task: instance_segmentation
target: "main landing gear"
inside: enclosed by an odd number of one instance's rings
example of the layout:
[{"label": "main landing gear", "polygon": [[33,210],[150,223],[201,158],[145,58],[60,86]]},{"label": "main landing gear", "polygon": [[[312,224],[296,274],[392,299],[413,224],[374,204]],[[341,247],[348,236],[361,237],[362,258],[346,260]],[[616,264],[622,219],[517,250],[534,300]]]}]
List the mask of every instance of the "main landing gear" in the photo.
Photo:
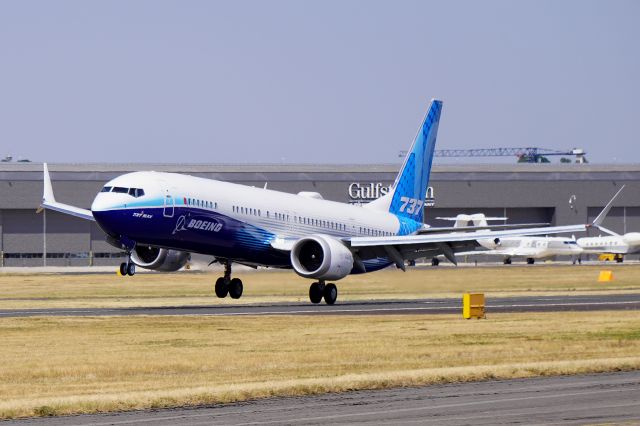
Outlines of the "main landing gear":
[{"label": "main landing gear", "polygon": [[131,276],[135,275],[136,271],[136,265],[131,260],[131,256],[129,252],[127,256],[127,261],[120,264],[119,271],[119,275],[124,276]]},{"label": "main landing gear", "polygon": [[320,303],[323,297],[325,300],[325,304],[332,305],[336,302],[338,293],[336,285],[332,283],[327,284],[323,281],[319,281],[311,284],[309,292],[309,297],[311,302],[315,304]]},{"label": "main landing gear", "polygon": [[241,280],[237,278],[231,279],[231,262],[228,260],[224,261],[225,269],[224,276],[220,277],[216,280],[215,291],[216,295],[220,298],[224,298],[228,295],[234,299],[238,299],[242,296],[243,290],[243,285]]}]

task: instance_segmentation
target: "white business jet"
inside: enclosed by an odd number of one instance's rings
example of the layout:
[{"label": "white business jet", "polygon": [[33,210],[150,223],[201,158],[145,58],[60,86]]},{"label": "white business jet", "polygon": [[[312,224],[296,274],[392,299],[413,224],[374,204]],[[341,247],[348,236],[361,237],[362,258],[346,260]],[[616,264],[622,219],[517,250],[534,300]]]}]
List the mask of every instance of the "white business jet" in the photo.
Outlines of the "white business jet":
[{"label": "white business jet", "polygon": [[[574,261],[579,260],[582,254],[588,252],[587,246],[602,248],[606,247],[617,250],[628,250],[634,247],[640,251],[640,233],[630,233],[628,239],[624,241],[624,236],[616,236],[612,232],[601,226],[604,219],[612,207],[615,200],[623,189],[624,185],[615,195],[594,221],[595,225],[600,229],[614,235],[609,237],[582,238],[577,240],[573,237],[523,236],[477,240],[479,246],[484,249],[458,253],[461,256],[475,256],[480,255],[502,257],[504,264],[511,264],[514,257],[525,257],[527,264],[534,264],[536,259],[544,259],[556,256],[571,256]],[[487,217],[482,213],[470,214],[460,214],[455,217],[436,217],[440,220],[454,221],[454,228],[465,229],[471,221],[475,227],[487,227],[489,221],[506,221],[507,217]],[[436,258],[432,260],[432,265],[436,266],[440,262]]]},{"label": "white business jet", "polygon": [[327,304],[335,303],[338,293],[336,285],[328,282],[339,280],[349,275],[379,270],[393,264],[404,271],[406,261],[443,254],[455,263],[455,253],[475,247],[478,239],[500,239],[511,236],[546,234],[584,231],[588,225],[580,225],[495,231],[485,230],[467,234],[428,228],[423,224],[424,204],[442,107],[442,101],[433,100],[397,177],[388,194],[366,205],[358,206],[325,200],[317,193],[292,194],[180,174],[145,171],[124,174],[106,183],[93,201],[89,210],[68,205],[55,200],[48,168],[44,164],[44,193],[41,207],[95,221],[106,234],[107,241],[127,253],[127,261],[120,265],[121,275],[134,275],[136,266],[161,271],[175,271],[185,265],[191,252],[212,256],[225,267],[224,275],[216,280],[215,289],[217,297],[241,298],[244,285],[239,278],[232,278],[232,264],[293,269],[298,275],[313,280],[308,293],[312,303],[319,303],[323,298]]},{"label": "white business jet", "polygon": [[603,231],[609,235],[594,237],[585,237],[577,239],[577,245],[586,253],[603,253],[621,255],[615,258],[618,262],[622,262],[623,258],[622,255],[636,253],[640,253],[640,233],[636,232],[631,232],[621,235],[602,227],[598,227]]}]

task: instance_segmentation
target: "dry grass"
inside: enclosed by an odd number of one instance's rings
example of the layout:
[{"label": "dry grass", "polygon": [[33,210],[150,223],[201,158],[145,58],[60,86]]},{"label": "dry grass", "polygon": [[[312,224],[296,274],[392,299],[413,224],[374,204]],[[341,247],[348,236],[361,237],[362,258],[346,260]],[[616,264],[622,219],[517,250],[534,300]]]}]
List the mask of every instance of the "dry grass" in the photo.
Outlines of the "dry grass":
[{"label": "dry grass", "polygon": [[621,312],[495,314],[484,320],[465,321],[456,316],[260,317],[118,317],[96,318],[6,318],[0,321],[0,417],[9,417],[131,409],[233,401],[276,395],[292,395],[444,382],[640,368],[640,311]]},{"label": "dry grass", "polygon": [[[600,266],[537,266],[434,268],[416,268],[404,273],[394,268],[370,274],[351,276],[339,282],[340,300],[425,298],[430,297],[459,297],[464,291],[481,291],[492,297],[525,294],[533,295],[572,294],[619,291],[640,292],[640,265],[626,265]],[[111,274],[63,275],[0,275],[0,309],[59,307],[111,307],[226,304],[239,302],[228,299],[217,299],[213,293],[213,284],[220,272],[209,273],[145,274],[124,278]],[[297,301],[306,302],[310,280],[302,279],[291,271],[239,272],[246,286],[242,302],[251,303],[282,301]],[[613,268],[615,280],[608,284],[597,283],[598,272],[605,268]]]}]

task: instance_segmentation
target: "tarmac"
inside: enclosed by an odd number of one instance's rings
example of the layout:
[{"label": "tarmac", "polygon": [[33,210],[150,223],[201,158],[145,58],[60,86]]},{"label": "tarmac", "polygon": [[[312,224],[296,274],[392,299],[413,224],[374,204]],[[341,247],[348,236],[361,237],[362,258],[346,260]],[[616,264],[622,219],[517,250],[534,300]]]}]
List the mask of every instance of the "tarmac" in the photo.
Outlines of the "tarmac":
[{"label": "tarmac", "polygon": [[30,419],[0,423],[8,425],[95,426],[118,425],[249,425],[297,424],[312,425],[322,424],[401,425],[417,424],[428,425],[506,425],[510,424],[545,425],[557,424],[574,425],[609,423],[640,424],[640,371],[614,373],[478,382],[332,394],[305,397],[271,398],[240,403],[192,408],[183,408],[50,418]]},{"label": "tarmac", "polygon": [[[387,315],[410,314],[451,314],[460,313],[462,308],[462,299],[448,299],[393,300],[338,302],[334,305],[303,303],[291,303],[185,306],[116,308],[52,308],[30,309],[8,309],[0,310],[0,317],[67,316],[110,316],[163,315],[176,316],[187,315],[210,316],[249,316],[272,315]],[[640,310],[640,294],[623,294],[576,296],[532,296],[486,299],[486,314],[505,312],[549,312],[572,311],[617,310]]]}]

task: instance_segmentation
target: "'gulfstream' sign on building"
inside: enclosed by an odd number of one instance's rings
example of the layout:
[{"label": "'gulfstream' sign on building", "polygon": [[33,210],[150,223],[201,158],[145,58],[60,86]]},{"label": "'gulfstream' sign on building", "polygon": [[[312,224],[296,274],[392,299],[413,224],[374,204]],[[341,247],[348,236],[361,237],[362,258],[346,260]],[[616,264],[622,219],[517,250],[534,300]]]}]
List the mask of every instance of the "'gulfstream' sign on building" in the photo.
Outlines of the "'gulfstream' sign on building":
[{"label": "'gulfstream' sign on building", "polygon": [[[349,185],[348,190],[349,202],[353,204],[366,203],[385,195],[389,192],[391,185],[386,185],[380,182],[374,183],[362,183],[354,182]],[[426,193],[425,205],[430,207],[435,204],[435,200],[433,187],[428,187]]]}]

